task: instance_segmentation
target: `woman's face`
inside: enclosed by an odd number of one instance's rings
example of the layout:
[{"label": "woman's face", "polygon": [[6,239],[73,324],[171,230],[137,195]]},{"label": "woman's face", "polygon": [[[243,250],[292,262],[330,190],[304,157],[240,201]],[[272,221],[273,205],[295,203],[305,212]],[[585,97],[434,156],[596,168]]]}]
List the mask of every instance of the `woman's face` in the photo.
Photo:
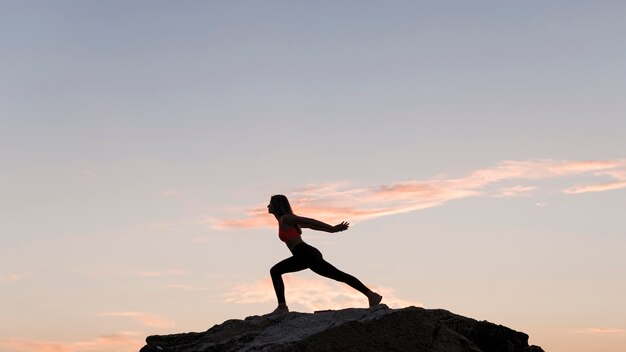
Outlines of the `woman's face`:
[{"label": "woman's face", "polygon": [[270,199],[270,202],[267,207],[268,209],[268,213],[274,213],[274,209],[275,210],[273,205]]}]

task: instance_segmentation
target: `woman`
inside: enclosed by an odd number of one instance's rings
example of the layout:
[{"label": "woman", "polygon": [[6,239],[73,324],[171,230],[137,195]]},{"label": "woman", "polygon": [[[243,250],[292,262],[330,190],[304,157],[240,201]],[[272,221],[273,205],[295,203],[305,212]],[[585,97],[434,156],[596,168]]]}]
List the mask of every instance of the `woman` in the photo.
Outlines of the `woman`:
[{"label": "woman", "polygon": [[349,225],[346,221],[334,226],[309,218],[301,217],[294,214],[287,198],[283,195],[273,195],[268,206],[268,212],[276,217],[279,227],[279,238],[284,241],[293,255],[273,266],[270,271],[271,277],[278,301],[278,306],[273,313],[283,313],[289,311],[284,294],[285,289],[281,274],[300,271],[308,268],[318,274],[347,284],[362,293],[368,298],[370,308],[377,305],[382,301],[382,296],[372,291],[356,278],[339,270],[324,260],[321,253],[315,248],[305,243],[301,236],[302,232],[301,228],[309,228],[314,230],[330,232],[332,233],[347,230]]}]

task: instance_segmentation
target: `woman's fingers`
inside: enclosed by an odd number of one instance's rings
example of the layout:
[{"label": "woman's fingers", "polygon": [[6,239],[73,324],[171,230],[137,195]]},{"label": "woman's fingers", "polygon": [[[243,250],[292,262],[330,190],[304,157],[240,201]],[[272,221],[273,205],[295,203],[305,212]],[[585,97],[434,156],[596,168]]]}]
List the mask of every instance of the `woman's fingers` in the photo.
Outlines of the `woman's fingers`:
[{"label": "woman's fingers", "polygon": [[348,223],[344,221],[345,222],[343,222],[336,226],[339,228],[339,231],[343,231],[347,229],[348,229],[349,225],[349,223]]}]

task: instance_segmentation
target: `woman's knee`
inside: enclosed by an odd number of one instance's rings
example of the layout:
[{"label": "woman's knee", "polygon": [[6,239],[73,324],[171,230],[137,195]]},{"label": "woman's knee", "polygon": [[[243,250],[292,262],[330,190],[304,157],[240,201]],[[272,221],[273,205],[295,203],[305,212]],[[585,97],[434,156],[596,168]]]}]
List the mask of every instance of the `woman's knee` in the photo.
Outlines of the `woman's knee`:
[{"label": "woman's knee", "polygon": [[275,265],[270,269],[270,273],[271,277],[279,277],[283,274],[278,265]]}]

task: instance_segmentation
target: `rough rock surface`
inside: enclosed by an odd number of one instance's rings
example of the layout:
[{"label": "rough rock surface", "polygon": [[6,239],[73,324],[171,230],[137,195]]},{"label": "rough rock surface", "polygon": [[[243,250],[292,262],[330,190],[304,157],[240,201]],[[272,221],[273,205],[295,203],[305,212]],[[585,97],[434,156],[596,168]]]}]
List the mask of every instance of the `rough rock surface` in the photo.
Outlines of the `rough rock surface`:
[{"label": "rough rock surface", "polygon": [[479,321],[454,314],[444,310],[412,307],[400,309],[390,309],[383,304],[373,309],[349,309],[308,313],[291,312],[281,315],[252,316],[242,320],[229,320],[202,333],[187,333],[163,336],[151,336],[146,339],[147,343],[139,352],[202,352],[261,351],[265,352],[326,351],[357,351],[361,352],[376,351],[457,352],[544,352],[540,347],[528,345],[528,335],[485,321]]}]

